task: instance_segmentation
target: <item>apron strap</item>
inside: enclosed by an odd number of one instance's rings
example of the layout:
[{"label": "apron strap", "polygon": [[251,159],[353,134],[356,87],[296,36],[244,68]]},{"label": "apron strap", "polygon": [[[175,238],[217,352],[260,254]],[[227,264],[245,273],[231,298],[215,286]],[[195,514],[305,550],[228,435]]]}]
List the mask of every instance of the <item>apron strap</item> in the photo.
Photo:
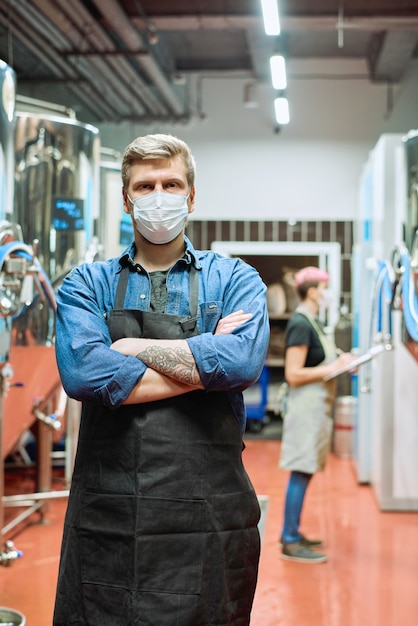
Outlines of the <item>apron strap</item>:
[{"label": "apron strap", "polygon": [[[189,285],[190,299],[189,304],[190,316],[193,320],[194,324],[197,317],[198,307],[198,273],[193,263],[190,268]],[[124,309],[124,303],[128,282],[130,269],[128,265],[121,269],[117,287],[115,303],[114,308],[120,310]]]},{"label": "apron strap", "polygon": [[327,360],[336,358],[336,347],[334,342],[326,333],[321,323],[306,311],[304,309],[300,304],[296,309],[296,311],[304,316],[310,323],[316,332],[325,354],[325,359]]},{"label": "apron strap", "polygon": [[114,309],[118,310],[122,310],[124,307],[124,303],[125,297],[129,276],[129,266],[124,266],[121,271],[118,282],[114,307]]},{"label": "apron strap", "polygon": [[197,318],[198,308],[198,273],[193,263],[190,268],[189,287],[190,295],[189,308],[190,312],[190,316],[195,319]]}]

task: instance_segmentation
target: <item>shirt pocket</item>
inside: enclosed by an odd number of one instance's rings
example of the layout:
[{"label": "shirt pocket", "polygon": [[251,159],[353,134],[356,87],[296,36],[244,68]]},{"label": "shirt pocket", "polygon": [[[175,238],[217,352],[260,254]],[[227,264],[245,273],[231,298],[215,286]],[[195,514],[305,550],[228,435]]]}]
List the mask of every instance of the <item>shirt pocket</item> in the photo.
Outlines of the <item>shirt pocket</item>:
[{"label": "shirt pocket", "polygon": [[223,310],[223,301],[208,301],[200,304],[200,314],[202,322],[202,332],[214,332],[216,328],[217,322],[221,319]]}]

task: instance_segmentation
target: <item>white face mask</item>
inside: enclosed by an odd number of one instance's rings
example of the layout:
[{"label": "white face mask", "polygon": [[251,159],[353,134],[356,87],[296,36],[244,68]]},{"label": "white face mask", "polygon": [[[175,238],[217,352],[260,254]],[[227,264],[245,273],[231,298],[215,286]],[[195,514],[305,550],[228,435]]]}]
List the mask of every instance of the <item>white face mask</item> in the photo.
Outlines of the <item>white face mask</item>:
[{"label": "white face mask", "polygon": [[188,207],[187,202],[189,196],[184,196],[176,194],[157,191],[137,198],[133,200],[127,195],[128,198],[134,206],[134,211],[133,215],[136,228],[146,239],[155,244],[164,244],[173,240],[181,232],[185,225],[188,214]]},{"label": "white face mask", "polygon": [[323,289],[320,293],[320,297],[318,302],[318,306],[327,308],[332,304],[333,300],[333,294],[331,290],[327,288]]}]

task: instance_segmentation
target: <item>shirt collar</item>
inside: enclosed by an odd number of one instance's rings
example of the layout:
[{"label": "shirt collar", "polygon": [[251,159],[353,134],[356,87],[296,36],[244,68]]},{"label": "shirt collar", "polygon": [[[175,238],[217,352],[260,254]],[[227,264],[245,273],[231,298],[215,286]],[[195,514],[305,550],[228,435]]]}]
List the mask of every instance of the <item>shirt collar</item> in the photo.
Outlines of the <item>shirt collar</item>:
[{"label": "shirt collar", "polygon": [[187,263],[194,263],[196,269],[202,269],[202,267],[201,263],[197,257],[196,251],[195,250],[191,242],[185,234],[184,238],[186,246],[185,249],[185,258]]},{"label": "shirt collar", "polygon": [[[201,269],[202,265],[197,257],[196,252],[191,242],[186,235],[184,236],[185,246],[185,252],[182,258],[188,265],[193,263],[196,269]],[[133,241],[129,247],[125,250],[119,258],[119,261],[121,268],[125,267],[130,264],[130,265],[135,266],[134,260],[136,249],[135,243]]]}]

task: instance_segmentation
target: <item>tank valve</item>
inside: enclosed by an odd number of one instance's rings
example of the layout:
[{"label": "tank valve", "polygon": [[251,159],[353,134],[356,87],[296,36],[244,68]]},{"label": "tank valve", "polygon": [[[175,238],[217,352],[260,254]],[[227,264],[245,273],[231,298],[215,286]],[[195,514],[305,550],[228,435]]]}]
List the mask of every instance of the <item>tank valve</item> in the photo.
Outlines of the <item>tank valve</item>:
[{"label": "tank valve", "polygon": [[59,420],[57,415],[53,413],[49,415],[47,415],[38,409],[35,408],[33,412],[37,419],[44,423],[45,425],[49,426],[55,430],[59,430],[61,427],[61,421]]},{"label": "tank valve", "polygon": [[22,557],[23,553],[15,548],[14,543],[10,540],[5,543],[4,548],[0,552],[0,565],[8,567],[18,558]]},{"label": "tank valve", "polygon": [[5,395],[12,384],[10,382],[14,374],[13,368],[9,362],[5,362],[2,366],[0,363],[0,393]]}]

